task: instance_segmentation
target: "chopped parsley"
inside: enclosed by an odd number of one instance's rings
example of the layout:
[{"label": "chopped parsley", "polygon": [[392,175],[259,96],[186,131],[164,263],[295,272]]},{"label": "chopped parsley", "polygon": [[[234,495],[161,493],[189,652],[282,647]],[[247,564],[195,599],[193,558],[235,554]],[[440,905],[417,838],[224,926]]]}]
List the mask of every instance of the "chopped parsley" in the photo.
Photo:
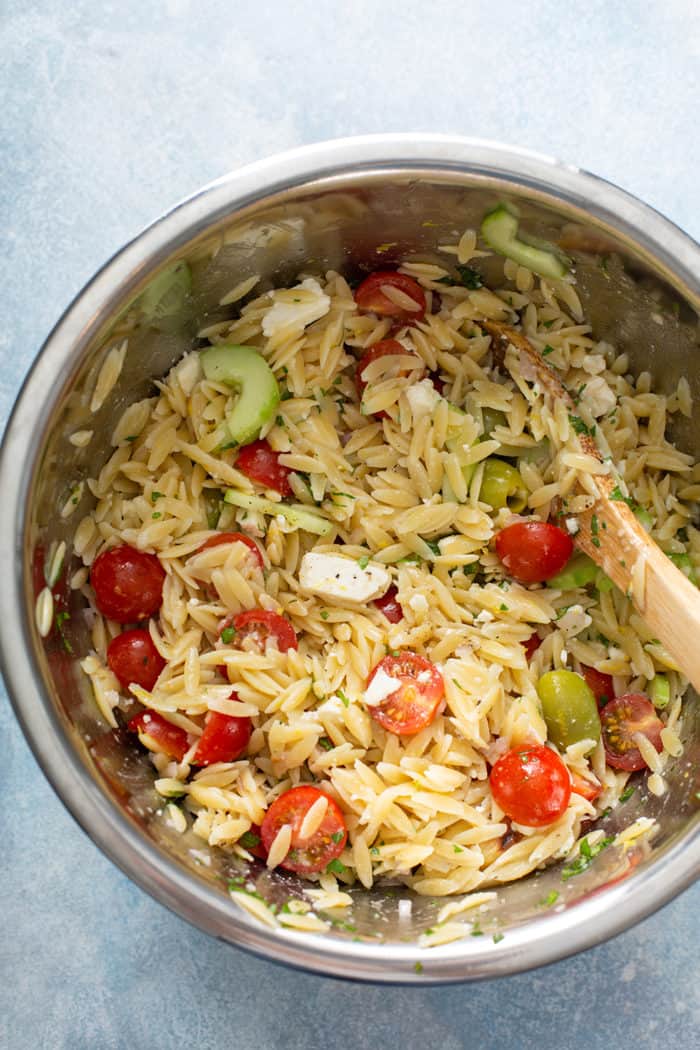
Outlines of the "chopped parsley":
[{"label": "chopped parsley", "polygon": [[636,787],[633,785],[628,785],[625,789],[621,794],[619,800],[622,803],[627,801],[634,795],[636,791]]},{"label": "chopped parsley", "polygon": [[325,869],[327,873],[344,874],[347,870],[346,866],[337,858],[335,858],[329,862]]},{"label": "chopped parsley", "polygon": [[220,635],[221,640],[226,644],[230,644],[232,641],[236,633],[236,628],[230,625],[223,628]]},{"label": "chopped parsley", "polygon": [[456,268],[460,276],[461,282],[465,287],[471,290],[480,289],[483,285],[483,281],[480,274],[474,269],[466,265],[457,265]]},{"label": "chopped parsley", "polygon": [[339,844],[343,839],[345,833],[342,831],[337,831],[331,835],[331,839],[334,844]]},{"label": "chopped parsley", "polygon": [[554,323],[554,319],[553,319],[546,321],[542,322],[542,327],[548,330],[552,327]]},{"label": "chopped parsley", "polygon": [[163,498],[165,494],[155,490],[150,495],[151,501],[155,503],[158,499]]},{"label": "chopped parsley", "polygon": [[546,344],[541,353],[541,356],[547,356],[552,353],[555,352],[555,348],[548,344]]},{"label": "chopped parsley", "polygon": [[608,836],[591,846],[585,836],[581,841],[579,847],[579,855],[568,865],[563,869],[561,877],[563,881],[580,874],[587,870],[596,856],[606,848],[613,843],[615,836]]},{"label": "chopped parsley", "polygon": [[500,612],[501,611],[508,611],[509,609],[508,605],[504,603],[501,603],[499,607]]},{"label": "chopped parsley", "polygon": [[125,440],[130,443],[132,443],[136,440],[138,435],[129,435],[125,437]]},{"label": "chopped parsley", "polygon": [[498,943],[504,939],[504,934],[500,932],[496,932],[498,933],[494,933],[492,939],[494,944]]},{"label": "chopped parsley", "polygon": [[627,496],[624,496],[620,489],[619,485],[616,485],[610,494],[610,500],[622,502],[626,503],[630,508],[634,510],[636,506],[636,502]]},{"label": "chopped parsley", "polygon": [[247,849],[254,848],[260,845],[261,840],[259,836],[248,829],[238,840],[240,845]]},{"label": "chopped parsley", "polygon": [[329,612],[326,610],[322,610],[320,613],[321,618],[324,620],[328,620],[329,616]]},{"label": "chopped parsley", "polygon": [[574,431],[578,434],[592,436],[592,431],[580,417],[573,414],[569,414],[569,420]]},{"label": "chopped parsley", "polygon": [[362,570],[366,569],[369,563],[370,559],[369,555],[364,555],[358,559],[358,565]]},{"label": "chopped parsley", "polygon": [[346,708],[349,707],[350,702],[343,690],[339,688],[336,692],[336,694]]},{"label": "chopped parsley", "polygon": [[472,928],[470,932],[471,936],[475,937],[483,935],[483,931],[478,923],[475,923]]},{"label": "chopped parsley", "polygon": [[152,515],[152,519],[159,519],[163,516],[161,512],[154,512]]},{"label": "chopped parsley", "polygon": [[326,736],[322,736],[324,737],[319,738],[318,744],[324,751],[328,751],[333,748],[333,744],[331,740]]},{"label": "chopped parsley", "polygon": [[439,545],[439,541],[428,541],[424,541],[431,551],[436,557],[441,555],[441,550]]},{"label": "chopped parsley", "polygon": [[370,849],[370,853],[375,856],[379,856],[380,855],[380,851],[378,847],[373,845]]},{"label": "chopped parsley", "polygon": [[548,895],[539,902],[540,907],[550,907],[554,905],[559,898],[559,894],[557,890],[552,890]]},{"label": "chopped parsley", "polygon": [[453,850],[455,854],[458,854],[464,852],[463,848],[458,845],[454,844],[453,846]]}]

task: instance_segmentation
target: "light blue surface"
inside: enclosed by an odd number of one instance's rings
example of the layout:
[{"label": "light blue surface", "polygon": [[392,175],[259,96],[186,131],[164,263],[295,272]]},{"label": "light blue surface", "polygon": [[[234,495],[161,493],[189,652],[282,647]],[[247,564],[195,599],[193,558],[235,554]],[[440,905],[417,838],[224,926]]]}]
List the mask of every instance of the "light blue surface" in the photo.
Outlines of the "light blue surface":
[{"label": "light blue surface", "polygon": [[[0,263],[0,417],[4,423],[24,373],[60,311],[104,260],[166,206],[234,166],[290,146],[343,134],[405,130],[457,132],[528,146],[593,170],[643,197],[698,238],[696,194],[700,155],[698,128],[700,8],[696,0],[664,0],[663,4],[628,2],[410,2],[249,2],[4,0],[0,5],[0,226],[4,240]],[[700,934],[700,888],[695,887],[651,919],[607,945],[545,970],[484,984],[421,991],[355,985],[303,975],[265,963],[207,938],[148,898],[107,862],[68,817],[33,761],[3,697],[0,706],[3,910],[0,943],[0,1046],[18,1050],[164,1050],[177,1047],[333,1048],[552,1048],[697,1048],[700,1038],[696,943]]]}]

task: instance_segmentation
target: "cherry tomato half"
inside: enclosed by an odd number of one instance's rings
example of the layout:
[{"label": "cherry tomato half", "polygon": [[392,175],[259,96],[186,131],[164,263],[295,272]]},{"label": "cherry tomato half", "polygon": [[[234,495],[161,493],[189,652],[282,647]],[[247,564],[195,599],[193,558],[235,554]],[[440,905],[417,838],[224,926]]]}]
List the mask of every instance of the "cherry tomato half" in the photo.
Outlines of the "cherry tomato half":
[{"label": "cherry tomato half", "polygon": [[572,788],[570,775],[564,763],[555,752],[544,746],[539,745],[511,749],[494,764],[490,774],[490,785],[495,800],[505,814],[518,824],[530,827],[540,827],[552,823],[561,817],[569,803]]},{"label": "cherry tomato half", "polygon": [[[199,741],[193,760],[193,765],[206,766],[220,762],[228,763],[235,762],[246,750],[252,731],[252,723],[249,717],[230,716],[215,712],[209,712],[206,717],[204,729]],[[235,690],[229,699],[238,700]]]},{"label": "cherry tomato half", "polygon": [[572,792],[581,796],[591,802],[598,798],[602,791],[602,787],[598,781],[581,776],[575,773],[571,773],[571,786]]},{"label": "cherry tomato half", "polygon": [[198,548],[197,554],[209,548],[230,543],[239,542],[247,546],[253,555],[257,565],[261,570],[264,566],[264,561],[260,550],[257,544],[251,537],[239,532],[221,532],[209,538]]},{"label": "cherry tomato half", "polygon": [[[347,842],[347,829],[342,812],[335,801],[323,792],[312,786],[305,785],[289,789],[273,802],[267,811],[260,830],[264,851],[269,851],[279,831],[286,825],[292,828],[291,847],[279,867],[304,875],[323,871],[331,861],[339,856]],[[313,804],[323,797],[327,798],[327,807],[319,827],[307,838],[301,838],[301,828],[305,817]]]},{"label": "cherry tomato half", "polygon": [[164,754],[180,762],[189,748],[187,733],[181,728],[170,723],[162,715],[146,709],[127,722],[129,730],[136,732],[142,745],[151,751]]},{"label": "cherry tomato half", "polygon": [[122,632],[111,641],[107,650],[107,664],[125,689],[134,683],[149,691],[153,688],[166,662],[158,651],[148,631],[144,629],[133,629]]},{"label": "cherry tomato half", "polygon": [[[363,280],[355,292],[354,298],[360,310],[377,314],[381,316],[400,317],[404,319],[417,321],[423,318],[426,308],[426,299],[422,288],[413,278],[395,271],[377,271]],[[416,309],[408,309],[396,303],[382,292],[382,288],[388,286],[401,292],[416,304]]]},{"label": "cherry tomato half", "polygon": [[274,489],[285,499],[293,494],[288,478],[292,471],[279,462],[280,453],[275,452],[266,440],[262,439],[253,442],[243,447],[240,451],[235,462],[235,467],[253,481],[269,489]]},{"label": "cherry tomato half", "polygon": [[442,709],[444,697],[444,679],[433,663],[421,656],[411,652],[403,652],[396,656],[387,656],[372,670],[367,683],[368,690],[376,675],[380,673],[398,682],[396,689],[377,704],[369,705],[370,714],[383,728],[398,735],[414,734],[431,724]]},{"label": "cherry tomato half", "polygon": [[[397,341],[392,339],[387,339],[374,344],[363,356],[358,362],[355,377],[355,382],[359,397],[361,401],[364,391],[368,384],[363,376],[366,368],[376,360],[384,356],[394,356],[398,355],[415,357],[417,365],[421,362],[417,355],[413,354]],[[383,410],[374,414],[379,418],[388,418],[388,413]],[[404,376],[408,374],[405,370],[398,375]]]},{"label": "cherry tomato half", "polygon": [[535,631],[524,643],[522,643],[525,650],[526,660],[531,660],[534,654],[542,644],[542,640]]},{"label": "cherry tomato half", "polygon": [[573,550],[573,542],[568,533],[549,523],[534,521],[516,523],[505,528],[498,533],[495,539],[496,553],[509,573],[520,582],[527,583],[546,581],[560,571],[569,559]]},{"label": "cherry tomato half", "polygon": [[374,606],[384,615],[389,622],[395,624],[399,622],[403,619],[403,611],[397,597],[398,592],[396,587],[391,586],[384,595],[373,602]]},{"label": "cherry tomato half", "polygon": [[98,556],[91,567],[90,580],[94,590],[97,607],[104,616],[120,623],[136,622],[147,618],[157,611],[162,604],[163,586],[166,575],[157,557],[127,545],[109,549]]},{"label": "cherry tomato half", "polygon": [[242,612],[226,619],[221,625],[219,633],[224,642],[227,642],[226,631],[233,629],[233,635],[229,641],[237,646],[247,639],[251,639],[264,651],[268,640],[272,640],[281,653],[298,647],[297,638],[292,624],[282,615],[260,608],[256,608]]},{"label": "cherry tomato half", "polygon": [[607,763],[614,768],[630,771],[636,771],[645,768],[646,764],[633,738],[634,734],[642,733],[658,752],[662,751],[661,731],[664,725],[657,716],[653,705],[647,697],[642,694],[626,694],[609,701],[600,712],[602,733]]},{"label": "cherry tomato half", "polygon": [[594,695],[599,708],[601,708],[614,698],[614,689],[612,676],[599,671],[592,667],[581,665],[581,674]]}]

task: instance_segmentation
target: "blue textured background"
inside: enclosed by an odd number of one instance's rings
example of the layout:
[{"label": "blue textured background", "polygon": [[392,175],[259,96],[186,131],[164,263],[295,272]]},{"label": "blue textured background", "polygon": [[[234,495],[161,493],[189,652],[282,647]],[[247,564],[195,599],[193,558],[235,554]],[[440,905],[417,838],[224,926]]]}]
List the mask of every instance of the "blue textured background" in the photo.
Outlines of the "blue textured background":
[{"label": "blue textured background", "polygon": [[[284,148],[333,136],[393,129],[469,133],[533,148],[596,171],[643,197],[698,238],[700,218],[694,209],[700,157],[698,129],[700,6],[696,0],[641,2],[392,0],[227,2],[220,0],[114,0],[3,0],[0,4],[0,227],[3,245],[0,261],[0,413],[3,423],[27,366],[62,309],[103,261],[165,207],[232,167]],[[0,712],[2,934],[0,938],[0,1045],[15,1050],[100,1050],[340,1047],[538,1048],[698,1047],[700,1036],[696,946],[700,932],[700,887],[689,891],[657,915],[607,945],[543,971],[488,983],[422,991],[351,985],[283,970],[210,940],[143,895],[103,858],[67,816],[33,761],[3,697]]]}]

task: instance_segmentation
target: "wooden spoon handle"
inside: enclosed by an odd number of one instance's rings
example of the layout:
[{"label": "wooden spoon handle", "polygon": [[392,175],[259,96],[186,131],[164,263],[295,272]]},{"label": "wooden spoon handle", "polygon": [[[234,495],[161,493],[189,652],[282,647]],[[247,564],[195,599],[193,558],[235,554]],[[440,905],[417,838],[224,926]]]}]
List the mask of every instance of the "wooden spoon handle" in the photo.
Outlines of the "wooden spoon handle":
[{"label": "wooden spoon handle", "polygon": [[[696,690],[700,693],[700,592],[662,551],[643,528],[625,501],[614,497],[617,482],[610,472],[592,477],[598,494],[593,508],[575,515],[578,526],[575,545],[590,557],[631,600],[654,635],[673,658]],[[536,376],[544,393],[554,399],[562,400],[572,414],[576,410],[570,395],[559,378],[520,331],[498,322],[481,322],[481,326],[493,336],[502,353],[507,344],[513,346]],[[578,438],[581,451],[603,462],[603,457],[590,434],[580,434]]]}]

